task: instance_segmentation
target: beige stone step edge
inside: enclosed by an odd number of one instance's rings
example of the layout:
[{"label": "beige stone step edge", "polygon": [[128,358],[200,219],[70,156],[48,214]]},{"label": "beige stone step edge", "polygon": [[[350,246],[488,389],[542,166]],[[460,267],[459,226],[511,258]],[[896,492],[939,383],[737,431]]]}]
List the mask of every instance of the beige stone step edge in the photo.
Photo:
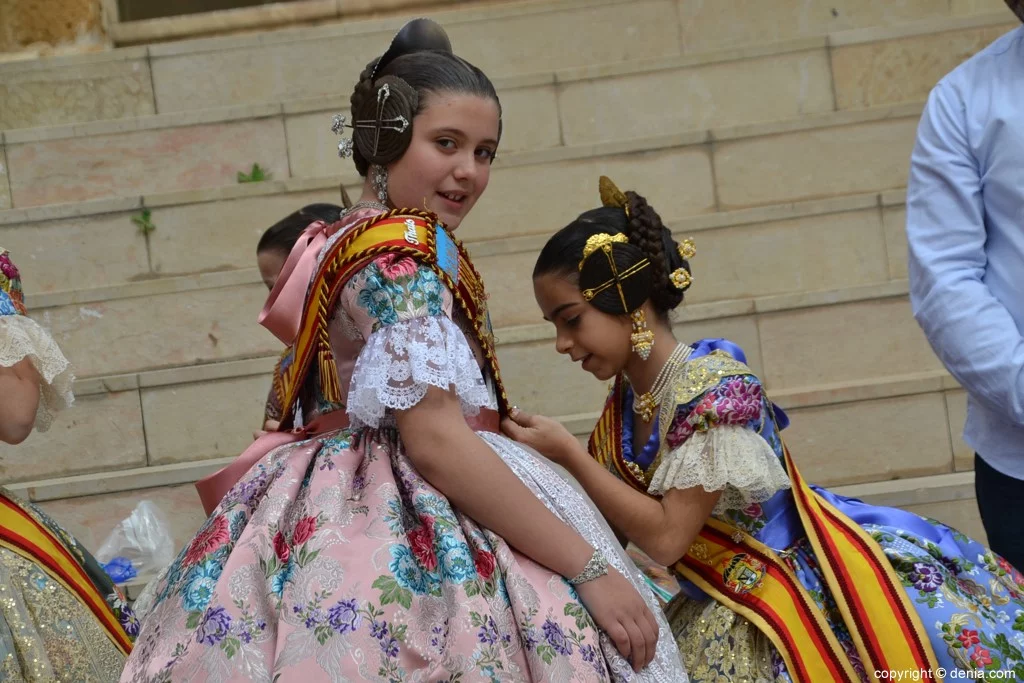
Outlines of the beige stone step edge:
[{"label": "beige stone step edge", "polygon": [[[837,290],[771,296],[752,299],[740,299],[689,305],[677,314],[675,323],[688,323],[760,313],[776,313],[843,303],[851,303],[906,296],[908,289],[907,282],[900,280],[881,284]],[[244,358],[209,363],[79,379],[74,386],[75,395],[82,396],[266,374],[270,372],[276,360],[275,355],[255,358]],[[879,398],[876,384],[869,382],[807,388],[772,394],[778,398],[787,397],[787,407],[803,407],[835,402],[827,397],[834,395],[855,395],[857,400],[864,398]],[[553,339],[551,325],[537,324],[496,329],[498,347]],[[900,380],[887,383],[888,391],[902,392],[903,382],[909,382],[909,393],[957,388],[944,374],[914,374]],[[901,395],[889,393],[883,396]]]},{"label": "beige stone step edge", "polygon": [[[293,2],[238,8],[195,14],[173,16],[111,24],[106,31],[115,44],[128,45],[258,29],[264,29],[371,14],[401,15],[422,4],[422,0],[391,0],[385,3],[371,1],[353,2],[349,0],[301,0]],[[459,0],[430,0],[434,5],[459,3]]]},{"label": "beige stone step edge", "polygon": [[[9,144],[22,144],[52,140],[160,129],[179,128],[202,124],[223,123],[282,115],[294,115],[320,111],[348,111],[349,96],[320,96],[281,102],[267,102],[225,107],[218,107],[62,125],[9,129],[0,132],[0,141]],[[639,75],[660,71],[784,55],[827,47],[827,38],[812,37],[737,49],[564,69],[493,79],[499,94],[508,90],[577,82],[616,76]]]},{"label": "beige stone step edge", "polygon": [[[905,203],[905,191],[893,191],[884,193],[869,193],[794,203],[790,203],[687,217],[668,222],[675,236],[680,239],[711,230],[720,230],[767,222],[833,214],[879,207],[883,208],[901,206]],[[249,268],[163,277],[95,288],[68,290],[26,296],[26,302],[31,311],[66,305],[93,303],[120,299],[255,283],[262,281],[256,269]],[[539,252],[548,236],[543,235],[529,235],[520,237],[499,238],[467,243],[475,258]],[[129,206],[128,211],[141,206]]]},{"label": "beige stone step edge", "polygon": [[[694,146],[801,131],[822,129],[919,116],[923,106],[920,102],[860,110],[808,115],[795,119],[690,131],[681,133],[512,153],[500,157],[496,170],[536,164],[544,164],[681,147]],[[40,221],[182,204],[191,204],[250,196],[258,196],[336,188],[340,180],[348,184],[360,181],[353,169],[328,177],[294,177],[288,179],[145,195],[140,197],[118,197],[4,210],[0,212],[0,225],[23,224]]]}]

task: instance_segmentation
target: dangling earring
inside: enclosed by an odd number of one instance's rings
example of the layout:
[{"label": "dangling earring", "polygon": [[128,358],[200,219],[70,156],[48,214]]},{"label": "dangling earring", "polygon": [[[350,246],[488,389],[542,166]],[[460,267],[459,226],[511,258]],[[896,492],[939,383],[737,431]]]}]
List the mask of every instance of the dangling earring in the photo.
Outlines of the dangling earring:
[{"label": "dangling earring", "polygon": [[642,360],[647,360],[650,355],[654,341],[654,335],[652,331],[647,328],[646,318],[642,308],[638,308],[631,315],[633,330],[631,337],[632,350],[640,356]]},{"label": "dangling earring", "polygon": [[374,165],[372,171],[372,177],[371,182],[380,203],[386,206],[388,203],[388,171],[384,166]]}]

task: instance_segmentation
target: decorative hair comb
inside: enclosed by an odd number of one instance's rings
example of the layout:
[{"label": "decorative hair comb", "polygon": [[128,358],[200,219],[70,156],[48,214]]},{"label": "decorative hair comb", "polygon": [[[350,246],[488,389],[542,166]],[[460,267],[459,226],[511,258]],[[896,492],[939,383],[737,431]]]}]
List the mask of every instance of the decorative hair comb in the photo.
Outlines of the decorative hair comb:
[{"label": "decorative hair comb", "polygon": [[609,177],[601,175],[599,181],[599,192],[603,207],[610,207],[621,208],[625,211],[627,218],[630,218],[630,214],[627,197],[615,184]]},{"label": "decorative hair comb", "polygon": [[[356,120],[350,125],[346,124],[347,117],[338,113],[333,117],[331,130],[337,135],[343,135],[344,127],[370,129],[374,129],[374,138],[373,155],[376,155],[379,146],[380,134],[382,130],[392,130],[403,134],[408,128],[410,124],[409,120],[403,115],[385,119],[382,116],[386,102],[392,96],[389,83],[384,83],[377,90],[377,116],[373,119]],[[349,158],[353,152],[353,138],[343,138],[338,144],[338,153],[341,158]]]}]

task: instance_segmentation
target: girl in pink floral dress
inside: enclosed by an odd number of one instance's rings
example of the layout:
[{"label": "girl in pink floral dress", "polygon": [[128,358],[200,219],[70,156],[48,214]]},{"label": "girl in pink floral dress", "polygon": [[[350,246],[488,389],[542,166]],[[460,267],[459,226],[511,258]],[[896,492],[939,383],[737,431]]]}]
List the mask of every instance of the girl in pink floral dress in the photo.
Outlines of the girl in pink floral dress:
[{"label": "girl in pink floral dress", "polygon": [[[453,55],[441,27],[421,19],[406,26],[386,53],[367,67],[352,97],[355,163],[366,180],[363,197],[335,225],[312,224],[292,253],[269,300],[264,324],[297,350],[283,423],[296,431],[263,436],[242,458],[268,443],[279,443],[240,474],[237,482],[212,496],[213,512],[202,529],[141,600],[148,612],[122,681],[667,681],[687,680],[655,599],[592,507],[536,456],[498,434],[497,411],[504,407],[481,287],[475,293],[480,316],[468,319],[464,293],[477,276],[451,236],[485,188],[500,135],[500,108],[492,85],[479,70]],[[361,236],[371,239],[395,227],[409,254],[429,241],[437,263],[393,251],[367,260],[340,281],[333,254]],[[306,312],[325,309],[317,361],[304,365]],[[302,314],[284,304],[296,294],[307,301]],[[324,284],[339,284],[326,305],[318,297]],[[391,210],[405,206],[427,207],[428,211]]]}]

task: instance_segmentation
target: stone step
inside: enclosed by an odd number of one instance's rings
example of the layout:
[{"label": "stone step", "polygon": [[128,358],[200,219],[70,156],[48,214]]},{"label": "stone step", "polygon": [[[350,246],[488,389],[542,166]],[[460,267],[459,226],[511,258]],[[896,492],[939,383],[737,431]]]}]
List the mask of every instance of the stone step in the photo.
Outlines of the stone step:
[{"label": "stone step", "polygon": [[[262,229],[257,223],[308,200],[328,198],[318,194],[286,194],[265,198],[244,197],[238,199],[153,209],[151,219],[160,228],[147,239],[130,233],[132,210],[98,217],[102,224],[79,218],[41,221],[0,232],[0,241],[21,265],[30,310],[91,303],[146,294],[181,292],[220,284],[239,285],[261,282],[252,266],[254,246]],[[678,239],[695,238],[699,255],[692,265],[699,284],[688,291],[687,302],[694,303],[869,285],[906,277],[906,251],[903,224],[904,193],[898,191],[801,202],[667,220]],[[536,311],[522,303],[533,299],[530,273],[547,235],[528,235],[466,242],[490,289],[493,320],[501,326],[539,322]],[[202,250],[188,249],[188,227],[195,225],[194,240],[201,240]],[[199,271],[193,276],[158,275],[180,270]],[[832,248],[821,248],[823,232]],[[55,243],[44,238],[51,233],[61,240]]]},{"label": "stone step", "polygon": [[[744,0],[690,3],[661,0],[562,0],[554,2],[528,2],[443,11],[430,15],[445,24],[460,55],[480,65],[492,78],[558,72],[585,66],[590,79],[610,78],[607,84],[569,86],[564,94],[570,109],[583,109],[582,122],[599,116],[586,108],[596,96],[617,122],[624,112],[634,117],[727,116],[742,99],[736,93],[764,93],[755,109],[780,106],[778,95],[799,86],[799,99],[832,97],[818,87],[835,77],[835,99],[839,108],[900,93],[903,99],[920,99],[943,73],[998,35],[998,24],[1011,28],[1016,22],[1000,0],[912,0],[895,5],[885,0],[844,0],[841,7],[814,6],[792,0],[754,7]],[[359,21],[115,50],[102,54],[0,64],[0,130],[199,110],[212,107],[296,101],[315,96],[345,96],[370,55],[377,54],[407,17]],[[802,44],[809,53],[804,60],[767,69],[755,59],[753,69],[726,62],[755,58],[767,46]],[[652,60],[658,73],[619,89],[621,63]],[[687,93],[679,106],[634,106],[634,97],[663,103],[666,86],[669,92]],[[674,76],[670,70],[693,67]],[[886,73],[900,73],[901,78],[885,78]],[[837,62],[830,75],[828,58]],[[614,97],[603,97],[611,86]]]},{"label": "stone step", "polygon": [[[687,304],[677,311],[679,323],[687,326],[685,337],[716,336],[733,337],[751,351],[755,367],[765,369],[768,382],[780,388],[794,388],[826,382],[878,377],[888,372],[925,371],[938,366],[910,314],[904,279],[853,287]],[[133,290],[131,286],[117,287],[94,300],[83,300],[81,293],[69,292],[72,302],[31,310],[29,314],[50,330],[75,365],[81,378],[274,355],[280,344],[254,321],[267,295],[264,285],[254,282],[252,271],[232,271],[149,282]],[[499,343],[509,346],[502,358],[505,363],[528,363],[526,355],[536,346],[551,354],[551,326],[541,322],[529,298],[521,302],[519,316],[536,324],[512,325],[501,316],[496,324]],[[803,333],[814,339],[816,324],[849,335],[834,349],[839,356],[831,361],[823,351],[809,352],[815,363],[788,353],[787,344],[798,342]],[[520,375],[519,368],[509,370],[509,386],[515,388],[537,377]],[[871,334],[862,355],[853,340]],[[755,351],[759,348],[766,354],[765,365],[761,366]]]},{"label": "stone step", "polygon": [[[790,121],[515,154],[499,160],[489,190],[459,232],[467,243],[513,236],[547,235],[596,203],[595,178],[602,173],[612,176],[622,187],[639,189],[668,221],[678,223],[690,217],[832,197],[886,191],[904,186],[920,108],[919,103],[854,112],[834,113]],[[164,275],[250,266],[257,237],[271,222],[309,201],[337,201],[337,179],[328,175],[196,191],[144,195],[140,198],[91,201],[0,212],[0,242],[13,253],[33,253],[53,276],[40,276],[34,292],[109,284]],[[146,239],[131,219],[148,209],[156,229]]]},{"label": "stone step", "polygon": [[[503,154],[628,140],[644,133],[671,134],[714,126],[718,129],[756,122],[797,119],[804,116],[921,100],[940,76],[1010,27],[1002,14],[897,27],[900,32],[877,29],[833,36],[834,46],[824,37],[756,48],[562,70],[509,79],[499,83],[507,125]],[[332,114],[347,107],[347,95],[294,101],[232,106],[111,121],[7,131],[3,137],[7,161],[10,206],[17,208],[158,191],[196,189],[233,184],[237,173],[257,163],[278,179],[340,174],[350,183],[357,179],[350,164],[339,164],[329,123]],[[880,63],[905,73],[900,79],[879,78]],[[636,106],[643,102],[658,102],[659,106]]]}]

